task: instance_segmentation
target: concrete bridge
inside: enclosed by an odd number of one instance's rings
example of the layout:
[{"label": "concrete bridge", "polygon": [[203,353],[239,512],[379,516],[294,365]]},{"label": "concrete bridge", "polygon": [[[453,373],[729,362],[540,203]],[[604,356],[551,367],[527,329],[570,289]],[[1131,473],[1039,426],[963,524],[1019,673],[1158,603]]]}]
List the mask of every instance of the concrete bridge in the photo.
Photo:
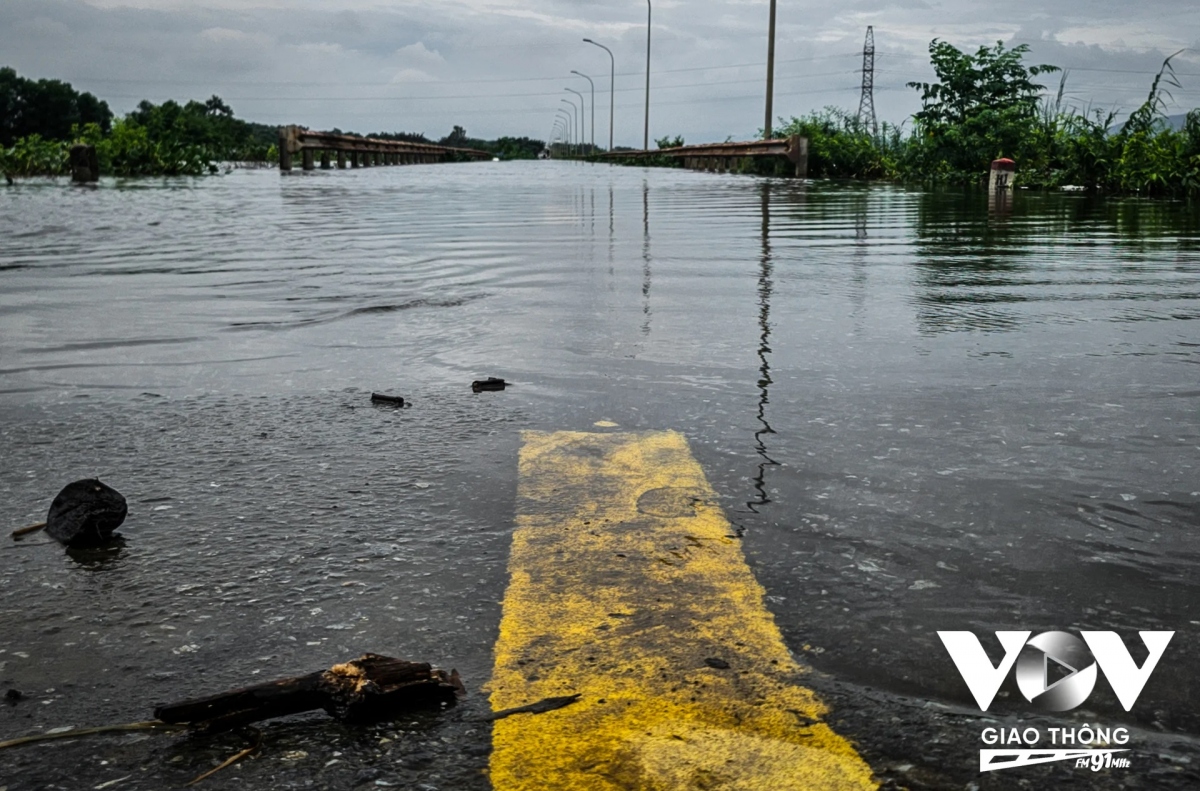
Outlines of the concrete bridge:
[{"label": "concrete bridge", "polygon": [[369,138],[315,131],[295,125],[280,127],[278,148],[280,171],[290,171],[293,167],[293,157],[300,155],[302,170],[314,170],[319,159],[321,169],[330,169],[336,160],[337,168],[444,162],[450,161],[491,160],[494,156],[489,152],[473,149],[442,146],[431,144]]},{"label": "concrete bridge", "polygon": [[616,151],[601,155],[600,159],[630,160],[668,158],[680,160],[685,168],[727,172],[738,169],[743,159],[759,157],[775,157],[784,158],[793,165],[795,177],[807,177],[808,167],[808,138],[796,135],[786,138],[693,145],[650,150]]}]

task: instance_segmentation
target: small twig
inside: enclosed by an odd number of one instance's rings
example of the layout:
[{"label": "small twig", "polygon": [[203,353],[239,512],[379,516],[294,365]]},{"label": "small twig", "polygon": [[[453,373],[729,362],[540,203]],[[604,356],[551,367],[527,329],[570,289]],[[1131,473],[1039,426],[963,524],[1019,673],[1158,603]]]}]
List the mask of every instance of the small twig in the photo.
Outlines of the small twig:
[{"label": "small twig", "polygon": [[11,535],[14,540],[16,540],[26,535],[40,531],[46,527],[47,523],[43,521],[42,522],[14,530]]},{"label": "small twig", "polygon": [[526,713],[542,713],[559,709],[571,705],[582,696],[577,693],[572,695],[546,698],[537,702],[494,712],[477,720],[483,722],[499,720],[515,714]]},{"label": "small twig", "polygon": [[156,720],[150,721],[85,728],[53,733],[36,734],[0,742],[0,749],[17,746],[25,744],[51,740],[72,738],[89,735],[114,732],[163,729],[178,730],[186,730],[186,725],[169,724]]},{"label": "small twig", "polygon": [[255,743],[249,747],[237,753],[216,767],[200,775],[185,785],[190,786],[195,785],[207,778],[247,756],[255,752],[261,747],[262,741],[261,731],[254,728],[246,729],[254,732],[255,738]]}]

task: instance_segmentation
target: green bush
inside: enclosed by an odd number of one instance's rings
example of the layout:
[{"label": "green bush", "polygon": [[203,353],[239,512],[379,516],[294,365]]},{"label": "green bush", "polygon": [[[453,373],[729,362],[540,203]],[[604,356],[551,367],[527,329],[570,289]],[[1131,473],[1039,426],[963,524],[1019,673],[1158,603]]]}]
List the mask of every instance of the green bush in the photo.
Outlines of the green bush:
[{"label": "green bush", "polygon": [[786,122],[778,131],[779,136],[801,135],[808,138],[809,175],[818,178],[892,179],[899,177],[899,158],[902,153],[902,141],[899,129],[886,123],[878,133],[873,133],[854,116],[836,107],[828,107],[823,110]]},{"label": "green bush", "polygon": [[38,133],[17,139],[8,149],[0,148],[0,172],[10,177],[27,176],[53,176],[69,173],[69,162],[68,145],[60,141],[43,139]]},{"label": "green bush", "polygon": [[1038,94],[1045,87],[1032,81],[1040,74],[1058,71],[1057,67],[1049,65],[1026,67],[1022,61],[1028,45],[1007,49],[999,42],[993,47],[982,46],[973,54],[966,53],[947,43],[934,39],[928,48],[938,81],[933,83],[909,82],[908,86],[921,92],[922,109],[913,116],[914,130],[906,156],[908,168],[915,172],[931,172],[939,180],[969,183],[980,180],[992,160],[1002,157],[1016,158],[1026,145],[1037,120]]}]

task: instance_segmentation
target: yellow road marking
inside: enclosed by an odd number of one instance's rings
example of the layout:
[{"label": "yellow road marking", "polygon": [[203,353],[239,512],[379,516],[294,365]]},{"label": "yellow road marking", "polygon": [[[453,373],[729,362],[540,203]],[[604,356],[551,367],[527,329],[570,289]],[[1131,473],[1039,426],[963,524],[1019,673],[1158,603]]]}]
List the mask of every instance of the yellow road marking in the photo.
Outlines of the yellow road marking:
[{"label": "yellow road marking", "polygon": [[790,655],[712,489],[681,434],[674,432],[628,433],[526,432],[520,458],[517,521],[491,687],[491,707],[500,710],[578,692],[581,700],[557,711],[511,716],[494,723],[490,776],[496,791],[722,790],[811,791],[818,789],[875,789],[870,769],[848,742],[820,721],[827,710],[812,692],[797,683],[804,671]]}]

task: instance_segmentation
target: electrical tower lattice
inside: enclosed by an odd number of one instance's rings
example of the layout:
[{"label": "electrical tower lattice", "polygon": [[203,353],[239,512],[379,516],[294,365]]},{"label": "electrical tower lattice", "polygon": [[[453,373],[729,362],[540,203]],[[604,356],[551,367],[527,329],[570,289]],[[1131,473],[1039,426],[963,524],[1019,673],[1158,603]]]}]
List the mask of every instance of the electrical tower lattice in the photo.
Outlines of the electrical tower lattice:
[{"label": "electrical tower lattice", "polygon": [[873,96],[874,59],[875,51],[873,32],[873,26],[868,26],[866,34],[863,52],[862,83],[862,90],[857,118],[873,135],[878,132]]}]

